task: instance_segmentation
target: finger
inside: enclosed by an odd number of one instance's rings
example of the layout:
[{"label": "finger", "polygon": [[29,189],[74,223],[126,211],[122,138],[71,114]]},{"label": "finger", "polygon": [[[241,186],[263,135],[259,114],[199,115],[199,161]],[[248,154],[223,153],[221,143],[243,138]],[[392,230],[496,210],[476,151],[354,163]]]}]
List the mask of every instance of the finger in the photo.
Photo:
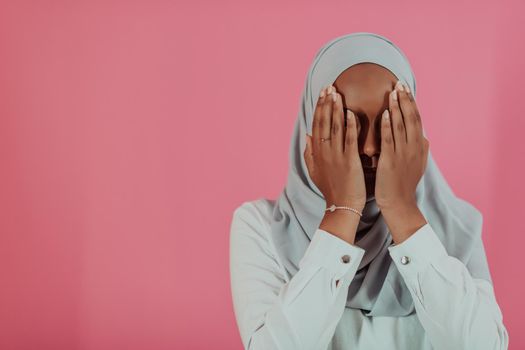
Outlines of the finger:
[{"label": "finger", "polygon": [[415,112],[416,126],[418,130],[418,134],[420,138],[424,138],[423,131],[422,122],[416,100],[413,96],[412,91],[410,90],[408,86],[406,86],[409,98],[413,105],[413,108]]},{"label": "finger", "polygon": [[319,139],[315,140],[314,138],[314,142],[323,143],[330,145],[330,142],[322,142],[320,138],[329,139],[331,135],[332,113],[333,103],[332,96],[332,92],[336,89],[330,85],[326,91],[327,94],[324,99],[323,103],[321,107],[321,113],[319,121]]},{"label": "finger", "polygon": [[306,145],[305,150],[303,154],[307,168],[309,174],[312,179],[314,169],[313,166],[314,162],[313,161],[312,144],[311,137],[310,135],[306,134]]},{"label": "finger", "polygon": [[317,145],[318,151],[313,150],[315,154],[317,152],[321,157],[327,159],[330,157],[332,152],[331,147],[331,139],[330,141],[331,133],[332,117],[333,101],[333,97],[332,93],[336,90],[330,85],[326,91],[327,94],[321,108],[321,115],[319,123],[319,139],[313,140]]},{"label": "finger", "polygon": [[322,111],[322,107],[326,98],[326,90],[327,86],[322,88],[320,93],[314,113],[312,125],[312,139],[314,139],[310,141],[316,141],[311,144],[313,152],[318,152],[318,141],[320,137],[320,123]]},{"label": "finger", "polygon": [[344,138],[344,116],[341,96],[337,92],[333,92],[336,100],[333,104],[332,124],[331,131],[331,145],[333,150],[339,154],[343,155],[344,149],[344,144],[343,146]]},{"label": "finger", "polygon": [[392,127],[392,131],[394,142],[394,146],[395,152],[401,151],[406,144],[406,134],[402,114],[399,106],[398,99],[397,91],[394,87],[394,90],[390,94],[389,100],[390,106],[390,122]]},{"label": "finger", "polygon": [[391,117],[387,108],[382,114],[381,127],[381,154],[385,153],[385,155],[394,154],[394,140],[392,132],[391,121]]},{"label": "finger", "polygon": [[321,115],[321,108],[326,97],[326,87],[323,87],[320,92],[314,112],[314,114],[312,124],[312,137],[316,140],[319,136],[319,122]]},{"label": "finger", "polygon": [[358,157],[358,146],[357,119],[355,115],[352,111],[348,109],[347,111],[346,128],[344,144],[344,153],[346,157],[351,157],[357,155]]},{"label": "finger", "polygon": [[413,102],[411,102],[406,89],[406,85],[404,85],[402,89],[399,89],[397,93],[399,102],[400,108],[402,112],[403,118],[406,134],[406,141],[408,144],[420,142],[420,137],[418,127],[417,117],[413,106]]},{"label": "finger", "polygon": [[409,88],[408,84],[405,83],[404,85],[405,91],[406,92],[408,97],[409,97],[410,101],[414,101],[414,100],[411,89]]}]

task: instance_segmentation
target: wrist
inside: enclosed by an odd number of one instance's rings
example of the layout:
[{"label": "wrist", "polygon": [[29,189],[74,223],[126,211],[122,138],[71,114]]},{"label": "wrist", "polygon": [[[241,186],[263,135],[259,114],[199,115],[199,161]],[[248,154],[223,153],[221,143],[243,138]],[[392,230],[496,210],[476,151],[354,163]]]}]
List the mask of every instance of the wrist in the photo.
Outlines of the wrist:
[{"label": "wrist", "polygon": [[405,205],[400,205],[394,208],[384,210],[380,210],[392,235],[392,238],[395,244],[399,244],[408,238],[420,228],[427,223],[426,219],[417,206],[417,204],[409,204]]},{"label": "wrist", "polygon": [[379,207],[381,212],[386,215],[395,216],[403,215],[407,213],[410,213],[415,211],[419,211],[419,209],[416,202],[414,201],[415,202],[405,203],[401,203],[389,206],[381,206]]},{"label": "wrist", "polygon": [[333,212],[326,212],[320,224],[319,228],[332,234],[346,241],[351,244],[354,244],[355,237],[358,225],[360,220],[360,216],[352,211],[342,209],[338,209]]}]

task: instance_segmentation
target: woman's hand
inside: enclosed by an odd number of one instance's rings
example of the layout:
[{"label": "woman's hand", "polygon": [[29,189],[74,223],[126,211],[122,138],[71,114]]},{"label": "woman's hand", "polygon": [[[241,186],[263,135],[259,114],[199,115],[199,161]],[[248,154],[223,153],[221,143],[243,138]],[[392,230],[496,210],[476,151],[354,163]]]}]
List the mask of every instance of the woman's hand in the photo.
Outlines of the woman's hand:
[{"label": "woman's hand", "polygon": [[377,205],[382,212],[417,207],[415,192],[418,183],[426,168],[429,145],[429,141],[424,137],[421,118],[416,103],[407,87],[402,88],[399,81],[389,97],[390,116],[387,109],[383,114],[381,123],[381,151],[376,176],[375,197]]},{"label": "woman's hand", "polygon": [[[348,113],[346,130],[344,124],[344,116],[341,95],[336,92],[334,87],[330,85],[327,90],[323,89],[320,94],[313,117],[312,136],[307,134],[307,144],[304,152],[304,156],[310,177],[322,193],[328,205],[349,206],[360,211],[364,208],[366,201],[366,190],[362,166],[358,151],[358,133],[355,115],[350,110]],[[321,138],[328,139],[322,143]]]}]

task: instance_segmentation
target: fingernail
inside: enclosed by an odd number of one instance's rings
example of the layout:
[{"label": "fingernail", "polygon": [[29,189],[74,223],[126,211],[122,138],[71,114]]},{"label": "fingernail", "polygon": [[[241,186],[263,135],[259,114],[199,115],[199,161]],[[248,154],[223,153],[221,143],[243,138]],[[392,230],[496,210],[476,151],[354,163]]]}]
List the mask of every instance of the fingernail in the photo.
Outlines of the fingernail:
[{"label": "fingernail", "polygon": [[400,90],[400,91],[404,91],[403,85],[401,81],[402,80],[398,80],[396,84],[396,88]]},{"label": "fingernail", "polygon": [[322,88],[320,93],[319,97],[321,97],[321,98],[325,96],[325,88]]},{"label": "fingernail", "polygon": [[393,90],[391,94],[392,94],[392,99],[393,97],[394,101],[397,101],[398,100],[397,91],[398,90]]},{"label": "fingernail", "polygon": [[383,118],[388,121],[389,119],[389,112],[387,108],[383,113]]},{"label": "fingernail", "polygon": [[406,92],[409,93],[410,93],[410,90],[408,84],[405,83],[404,86]]},{"label": "fingernail", "polygon": [[333,98],[332,96],[333,102],[336,102],[337,98],[337,95],[335,91],[332,93]]}]

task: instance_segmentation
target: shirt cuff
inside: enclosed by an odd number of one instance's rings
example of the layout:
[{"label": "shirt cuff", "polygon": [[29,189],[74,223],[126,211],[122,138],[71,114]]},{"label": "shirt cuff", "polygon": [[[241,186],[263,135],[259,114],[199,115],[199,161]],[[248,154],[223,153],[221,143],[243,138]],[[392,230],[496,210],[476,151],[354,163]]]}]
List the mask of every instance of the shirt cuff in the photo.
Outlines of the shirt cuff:
[{"label": "shirt cuff", "polygon": [[299,263],[299,267],[302,268],[307,265],[322,266],[333,272],[337,280],[344,277],[350,281],[354,276],[365,252],[363,248],[353,245],[338,237],[322,229],[317,229],[314,234],[312,239],[307,249]]},{"label": "shirt cuff", "polygon": [[443,256],[448,256],[446,249],[428,222],[403,242],[396,245],[392,244],[388,248],[390,255],[397,267],[401,275],[406,279],[411,279],[416,277],[419,272],[423,270],[436,259]]}]

